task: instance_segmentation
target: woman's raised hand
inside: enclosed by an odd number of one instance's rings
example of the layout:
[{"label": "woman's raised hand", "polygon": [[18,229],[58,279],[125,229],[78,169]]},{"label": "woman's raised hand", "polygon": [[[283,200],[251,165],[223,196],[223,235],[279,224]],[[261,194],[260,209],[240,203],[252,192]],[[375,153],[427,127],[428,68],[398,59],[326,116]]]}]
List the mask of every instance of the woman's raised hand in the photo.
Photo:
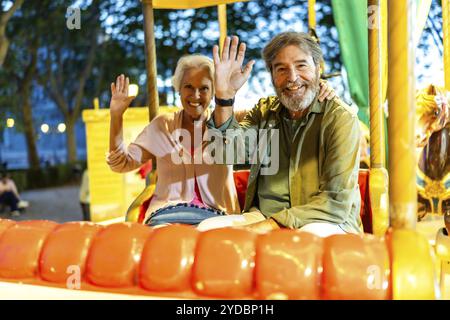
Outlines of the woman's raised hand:
[{"label": "woman's raised hand", "polygon": [[236,93],[248,79],[255,61],[253,60],[247,63],[243,69],[242,67],[245,56],[246,47],[245,43],[241,43],[238,50],[239,37],[233,36],[231,41],[227,36],[225,40],[221,57],[219,57],[219,49],[216,44],[213,48],[213,54],[215,69],[215,95],[221,99],[233,99]]},{"label": "woman's raised hand", "polygon": [[324,80],[320,80],[319,86],[320,90],[318,99],[320,103],[321,101],[322,103],[325,99],[327,100],[331,100],[335,98],[337,96],[336,93],[333,88],[329,85],[328,81]]},{"label": "woman's raised hand", "polygon": [[111,95],[112,93],[110,104],[110,112],[112,116],[122,116],[131,103],[135,96],[128,96],[129,78],[122,75],[118,76],[115,83],[111,83]]}]

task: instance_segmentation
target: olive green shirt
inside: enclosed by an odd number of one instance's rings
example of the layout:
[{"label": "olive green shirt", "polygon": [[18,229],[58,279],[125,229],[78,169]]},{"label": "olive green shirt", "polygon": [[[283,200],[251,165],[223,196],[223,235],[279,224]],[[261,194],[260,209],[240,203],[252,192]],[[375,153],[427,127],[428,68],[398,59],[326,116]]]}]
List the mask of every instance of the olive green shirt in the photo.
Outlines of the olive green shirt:
[{"label": "olive green shirt", "polygon": [[[289,119],[287,109],[283,108],[280,113],[281,114],[280,121],[274,129],[279,129],[279,141],[282,141],[279,144],[278,169],[276,173],[272,175],[259,175],[257,182],[257,197],[255,197],[253,205],[259,208],[259,209],[266,217],[270,217],[273,213],[278,212],[286,208],[290,208],[289,177],[290,160],[291,148],[294,136],[298,131],[300,120],[295,120]],[[261,167],[265,167],[263,163]]]},{"label": "olive green shirt", "polygon": [[[358,184],[359,156],[359,124],[356,111],[337,98],[329,101],[320,102],[316,99],[309,108],[305,116],[300,119],[290,139],[282,133],[284,108],[277,97],[269,97],[260,100],[256,106],[249,112],[241,123],[237,123],[236,119],[232,117],[220,127],[216,129],[213,116],[208,123],[208,127],[219,131],[223,134],[225,145],[243,136],[252,136],[257,140],[244,139],[245,150],[249,159],[265,147],[264,153],[272,156],[270,164],[274,161],[274,154],[280,155],[278,172],[260,179],[265,165],[263,160],[252,161],[249,178],[244,211],[248,211],[254,205],[258,206],[261,195],[265,197],[264,202],[272,194],[271,201],[263,204],[262,213],[286,227],[296,229],[313,222],[326,222],[339,225],[346,232],[363,232],[360,217],[360,196]],[[266,129],[266,135],[270,136],[275,128],[279,139],[266,144],[260,144],[264,139],[262,129]],[[288,186],[290,207],[286,207],[284,195]],[[288,177],[288,183],[274,179],[281,176]],[[280,200],[282,209],[271,202]],[[288,167],[284,165],[287,155],[289,155]],[[289,145],[289,153],[285,152],[286,143]],[[230,150],[225,147],[226,153]]]}]

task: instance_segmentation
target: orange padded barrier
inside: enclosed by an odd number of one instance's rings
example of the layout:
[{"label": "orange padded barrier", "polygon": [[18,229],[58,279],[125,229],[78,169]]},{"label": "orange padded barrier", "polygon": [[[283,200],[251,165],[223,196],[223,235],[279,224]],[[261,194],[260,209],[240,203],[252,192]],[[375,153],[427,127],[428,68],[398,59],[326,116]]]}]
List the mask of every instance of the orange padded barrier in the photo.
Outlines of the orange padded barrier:
[{"label": "orange padded barrier", "polygon": [[106,287],[113,287],[117,288],[124,287],[129,287],[137,284],[137,267],[139,263],[144,244],[151,231],[149,227],[134,223],[119,223],[107,226],[104,230],[100,231],[95,238],[91,248],[86,267],[86,276],[88,281],[95,285]]},{"label": "orange padded barrier", "polygon": [[65,283],[70,274],[74,271],[73,267],[78,268],[79,275],[84,276],[86,261],[92,241],[97,233],[103,227],[89,222],[74,222],[63,224],[59,226],[49,235],[41,253],[39,264],[40,264],[40,274],[43,280],[58,283]]},{"label": "orange padded barrier", "polygon": [[2,233],[9,228],[16,224],[16,222],[12,220],[6,219],[0,219],[0,238],[2,234]]},{"label": "orange padded barrier", "polygon": [[23,226],[37,227],[38,228],[47,230],[51,231],[56,227],[59,225],[59,224],[53,221],[45,220],[27,220],[23,221],[17,222],[18,225]]},{"label": "orange padded barrier", "polygon": [[368,235],[363,236],[347,234],[348,235],[334,235],[324,239],[323,272],[323,298],[326,299],[389,299],[390,295],[390,267],[388,249],[383,239]]},{"label": "orange padded barrier", "polygon": [[319,285],[321,280],[322,262],[322,245],[323,239],[306,232],[297,232],[290,230],[277,230],[265,235],[261,235],[257,241],[256,252],[256,280],[257,290],[260,298],[265,299],[320,299],[320,289]]},{"label": "orange padded barrier", "polygon": [[[16,222],[0,219],[0,281],[19,282],[29,284],[68,288],[66,281],[72,273],[67,271],[70,266],[80,266],[81,286],[84,290],[102,291],[129,294],[187,298],[278,299],[389,299],[393,297],[392,283],[397,283],[397,297],[422,297],[422,290],[406,290],[404,285],[411,278],[415,278],[414,288],[424,288],[431,292],[433,288],[432,264],[426,244],[412,230],[407,234],[398,231],[397,239],[392,246],[393,254],[389,254],[385,239],[369,235],[336,235],[322,239],[308,233],[285,229],[259,235],[246,229],[228,228],[199,232],[191,226],[173,225],[160,228],[152,228],[135,223],[117,223],[105,227],[85,222],[76,222],[60,224],[48,221],[32,221]],[[416,241],[423,247],[414,265],[408,264],[412,251],[416,249]],[[405,244],[414,240],[408,252],[404,252]],[[393,266],[397,266],[397,277],[391,277]]]},{"label": "orange padded barrier", "polygon": [[201,232],[197,243],[196,258],[194,263],[193,282],[193,287],[196,292],[201,295],[213,297],[232,298],[238,298],[245,297],[253,293],[253,277],[255,261],[255,241],[257,236],[255,233],[242,229],[225,228]]},{"label": "orange padded barrier", "polygon": [[195,249],[199,232],[193,226],[179,225],[173,225],[154,230],[147,240],[142,254],[139,273],[140,285],[146,289],[160,292],[163,291],[169,291],[174,292],[187,291],[191,289],[191,274],[195,256]]},{"label": "orange padded barrier", "polygon": [[38,272],[38,261],[41,250],[45,240],[48,235],[58,224],[54,222],[37,220],[35,221],[26,221],[20,222],[5,230],[0,238],[0,277],[16,279],[19,278],[31,278],[36,276]]}]

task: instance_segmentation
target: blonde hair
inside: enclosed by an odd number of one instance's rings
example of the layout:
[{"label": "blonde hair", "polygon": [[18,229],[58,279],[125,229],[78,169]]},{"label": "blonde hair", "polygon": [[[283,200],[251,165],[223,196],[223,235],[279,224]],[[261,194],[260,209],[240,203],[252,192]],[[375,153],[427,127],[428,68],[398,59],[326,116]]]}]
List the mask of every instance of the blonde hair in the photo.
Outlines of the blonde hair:
[{"label": "blonde hair", "polygon": [[193,68],[204,68],[207,70],[210,77],[212,81],[213,86],[212,90],[214,93],[214,65],[212,59],[206,56],[197,54],[191,54],[193,55],[188,55],[181,57],[178,61],[174,74],[172,78],[172,84],[176,92],[180,92],[182,78],[187,70]]}]

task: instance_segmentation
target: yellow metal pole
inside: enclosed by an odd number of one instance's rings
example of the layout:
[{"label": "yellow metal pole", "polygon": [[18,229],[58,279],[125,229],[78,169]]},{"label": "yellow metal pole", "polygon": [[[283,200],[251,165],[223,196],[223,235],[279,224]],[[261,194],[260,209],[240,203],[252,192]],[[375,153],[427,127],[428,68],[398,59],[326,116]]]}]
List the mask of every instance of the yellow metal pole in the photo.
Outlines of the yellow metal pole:
[{"label": "yellow metal pole", "polygon": [[[382,61],[382,93],[383,91],[382,98],[382,103],[386,102],[387,95],[388,73],[388,32],[387,28],[388,22],[388,11],[387,13],[388,0],[383,0],[380,2],[381,26],[381,39],[382,39],[381,43],[382,49],[381,47]],[[387,122],[382,122],[384,134],[385,132],[385,123]],[[383,161],[384,161],[384,167],[386,163],[386,155]],[[386,150],[386,147],[383,148]]]},{"label": "yellow metal pole", "polygon": [[152,0],[142,0],[142,7],[144,19],[145,52],[146,58],[147,86],[147,97],[149,113],[149,122],[157,115],[159,103],[157,85],[156,53],[155,45],[154,28],[154,24],[153,9]]},{"label": "yellow metal pole", "polygon": [[308,0],[308,23],[309,29],[311,29],[315,30],[316,28],[316,17],[315,6],[316,0]]},{"label": "yellow metal pole", "polygon": [[226,4],[221,4],[219,5],[218,6],[218,15],[220,34],[219,45],[220,51],[220,55],[222,52],[224,41],[227,35],[227,17]]},{"label": "yellow metal pole", "polygon": [[380,236],[384,235],[389,225],[388,198],[388,174],[385,168],[385,157],[384,128],[383,123],[384,119],[383,110],[383,94],[382,49],[382,18],[381,8],[382,2],[387,0],[369,0],[368,4],[369,38],[369,85],[370,107],[370,166],[371,164],[369,183],[369,189],[371,201],[372,215],[373,233]]},{"label": "yellow metal pole", "polygon": [[445,82],[445,86],[446,90],[450,91],[450,0],[442,0],[443,20],[443,26],[444,58],[444,62]]},{"label": "yellow metal pole", "polygon": [[414,65],[415,53],[413,34],[413,22],[412,18],[415,13],[413,4],[416,0],[389,0],[388,5],[389,55],[388,78],[389,84],[388,88],[389,116],[388,120],[390,181],[389,186],[390,210],[390,223],[393,228],[402,228],[415,229],[417,217],[416,160],[414,143],[415,107],[415,86]]},{"label": "yellow metal pole", "polygon": [[[383,135],[382,126],[383,117],[382,102],[382,82],[383,78],[382,73],[381,48],[382,37],[381,28],[381,13],[380,6],[381,0],[369,0],[369,6],[368,10],[370,23],[369,26],[369,85],[370,107],[370,148],[371,168],[377,168],[384,167],[384,155],[385,151],[381,145]],[[374,20],[374,15],[376,16]]]}]

